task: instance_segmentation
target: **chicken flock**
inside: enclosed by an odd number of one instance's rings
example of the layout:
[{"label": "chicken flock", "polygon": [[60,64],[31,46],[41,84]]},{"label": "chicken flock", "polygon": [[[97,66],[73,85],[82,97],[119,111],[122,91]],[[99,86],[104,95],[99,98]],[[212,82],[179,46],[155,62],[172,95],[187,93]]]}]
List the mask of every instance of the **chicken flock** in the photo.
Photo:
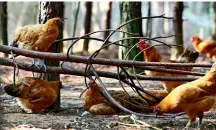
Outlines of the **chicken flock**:
[{"label": "chicken flock", "polygon": [[[198,126],[199,130],[201,128],[204,112],[209,111],[214,105],[216,101],[216,63],[214,63],[210,71],[204,76],[192,82],[174,81],[161,81],[163,88],[162,90],[146,90],[162,100],[158,101],[152,97],[146,94],[141,94],[146,100],[142,99],[138,94],[134,93],[127,94],[123,91],[118,91],[110,90],[109,92],[114,99],[126,108],[138,112],[153,112],[157,115],[161,115],[164,113],[174,113],[185,112],[189,118],[188,124],[185,126],[190,128],[191,123],[195,121],[197,116],[199,119]],[[41,112],[55,103],[58,97],[61,86],[61,81],[48,81],[33,77],[26,77],[21,79],[14,84],[10,84],[4,87],[6,93],[17,98],[18,105],[28,113],[34,113]],[[44,24],[31,25],[27,25],[20,29],[16,34],[16,36],[11,45],[12,46],[24,49],[45,52],[54,42],[58,36],[58,25],[62,23],[63,19],[57,18],[52,18]],[[186,48],[176,61],[167,59],[161,56],[155,48],[146,42],[143,38],[139,39],[139,47],[140,51],[144,51],[145,62],[157,62],[180,63],[194,63],[200,54],[204,54],[215,62],[216,60],[216,43],[212,40],[201,40],[198,36],[193,36],[192,41],[194,48],[197,51],[194,52]],[[84,101],[83,108],[92,114],[97,115],[115,114],[121,111],[120,109],[106,99],[101,92],[102,87],[93,80],[90,80],[88,88],[83,97]],[[145,70],[146,75],[153,76],[181,77],[186,75],[164,72],[158,72]],[[194,68],[190,67],[177,67],[167,66],[161,68],[186,71],[190,72]],[[35,65],[34,59],[32,64]],[[145,109],[150,107],[152,109]],[[45,68],[44,64],[42,64]]]}]

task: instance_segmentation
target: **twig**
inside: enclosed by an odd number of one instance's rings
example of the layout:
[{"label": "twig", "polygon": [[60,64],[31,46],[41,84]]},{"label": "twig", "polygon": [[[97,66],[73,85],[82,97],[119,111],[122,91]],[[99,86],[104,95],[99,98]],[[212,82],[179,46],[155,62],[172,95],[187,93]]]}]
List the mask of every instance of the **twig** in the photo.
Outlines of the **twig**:
[{"label": "twig", "polygon": [[94,69],[92,65],[91,68],[98,81],[99,81],[103,89],[102,90],[103,95],[107,100],[111,102],[120,109],[128,113],[134,114],[137,115],[148,116],[149,118],[149,115],[141,113],[134,112],[124,107],[115,100],[108,92],[105,86],[100,78]]},{"label": "twig", "polygon": [[[142,17],[135,18],[128,21],[124,23],[118,27],[112,32],[108,35],[103,44],[101,48],[101,49],[97,50],[97,51],[90,56],[90,58],[94,57],[95,58],[99,52],[104,46],[106,46],[106,43],[111,36],[118,30],[122,27],[134,21],[141,19],[145,19],[158,18],[173,19],[173,17],[166,17],[164,16],[165,14],[157,16]],[[171,47],[171,46],[165,43],[161,42],[162,43],[167,46]]]},{"label": "twig", "polygon": [[[80,37],[73,42],[69,47],[67,51],[67,57],[68,57],[70,53],[69,54],[71,47],[72,49],[73,44],[74,46],[76,42],[77,43],[81,38],[90,36],[90,35],[101,32],[110,31],[109,29],[105,30],[101,30],[93,32],[91,32]],[[64,64],[66,60],[65,60],[60,64],[62,65],[60,65],[63,70],[63,64]],[[109,41],[107,39],[106,42],[104,41],[103,45],[107,42]],[[125,31],[123,31],[121,32],[125,33]],[[115,29],[114,31],[116,31]],[[127,31],[126,33],[128,33]],[[131,34],[132,34],[132,33],[131,32]]]},{"label": "twig", "polygon": [[[72,38],[68,38],[56,40],[54,43],[58,43],[64,41],[68,41],[73,40],[71,41],[76,40],[79,38],[82,39],[86,39],[99,41],[104,42],[104,40],[102,39],[97,38],[93,37],[80,37],[82,38],[78,37],[74,37]],[[116,43],[114,43],[110,41],[107,42],[110,43],[111,43],[115,45],[122,46],[128,48],[130,47],[128,46]]]},{"label": "twig", "polygon": [[[140,113],[138,113],[130,110],[124,107],[115,100],[108,92],[106,88],[104,83],[102,81],[98,75],[96,71],[92,65],[90,65],[91,67],[91,71],[93,72],[97,79],[100,83],[103,89],[102,90],[103,95],[108,101],[112,102],[115,106],[124,111],[128,113],[141,116],[150,117],[154,117],[156,116]],[[160,118],[172,118],[176,117],[176,115],[173,115],[169,116],[160,116]]]},{"label": "twig", "polygon": [[[166,43],[159,41],[154,39],[163,38],[167,38],[172,37],[177,35],[171,35],[169,36],[163,36],[165,37],[161,36],[152,38],[142,37],[129,37],[118,40],[105,45],[102,45],[100,49],[96,50],[92,55],[91,57],[95,57],[99,52],[100,51],[105,48],[113,44],[117,44],[117,42],[124,41],[124,40],[137,39],[144,38],[148,40],[152,40],[156,42],[163,43],[159,45],[162,45]],[[136,46],[136,43],[135,46],[134,44],[128,52],[129,53],[132,48]],[[166,44],[169,45],[170,47],[173,46],[177,46],[175,45]],[[126,45],[118,44],[120,46],[124,46]]]},{"label": "twig", "polygon": [[[79,41],[81,39],[89,36],[96,33],[109,31],[113,31],[113,29],[105,29],[107,30],[102,30],[91,32],[82,36],[77,38],[69,47],[67,51],[67,57],[69,54],[69,52],[73,45]],[[126,33],[132,35],[137,35],[135,34],[124,31],[118,30],[120,31],[116,31],[119,32]],[[105,39],[103,42],[105,43]],[[63,64],[65,62],[61,63]],[[108,42],[107,40],[106,42]],[[115,30],[114,29],[114,31],[115,31]],[[61,65],[61,66],[62,66],[62,65]]]},{"label": "twig", "polygon": [[106,43],[109,38],[115,33],[115,31],[119,30],[120,28],[134,21],[142,19],[146,19],[157,18],[162,18],[169,19],[173,19],[173,17],[165,17],[163,13],[162,15],[156,16],[144,17],[140,17],[132,19],[126,22],[121,25],[114,31],[106,38],[104,43]]},{"label": "twig", "polygon": [[123,123],[118,121],[119,124],[124,125],[130,126],[141,127],[145,127],[150,128],[157,130],[163,130],[158,128],[156,129],[155,128],[157,127],[154,127],[148,124],[147,125],[141,124],[143,125],[133,124],[129,124]]},{"label": "twig", "polygon": [[[137,104],[139,104],[140,109],[141,109],[142,111],[145,106],[142,104],[138,102],[132,98],[130,96],[128,92],[127,94],[127,92],[123,86],[122,82],[121,81],[120,75],[121,73],[119,71],[119,66],[117,69],[118,74],[117,72],[119,80],[119,83],[124,91],[128,96],[130,99],[131,100]],[[149,102],[140,94],[138,89],[136,89],[137,88],[139,87],[135,85],[133,81],[134,80],[130,81],[132,82],[130,83],[126,80],[131,88],[135,91],[134,92],[137,92],[138,90],[138,94],[142,96],[140,97],[143,98],[146,102],[147,103]],[[142,89],[142,92],[147,93],[149,92],[144,90],[145,89],[139,88]],[[151,93],[150,94],[150,95],[150,96],[154,97],[156,96]],[[135,90],[133,89],[135,88]]]},{"label": "twig", "polygon": [[169,35],[171,36],[166,36],[162,37],[162,36],[152,38],[142,37],[129,37],[120,39],[113,42],[111,43],[114,43],[126,40],[135,39],[139,39],[143,38],[146,40],[152,41],[150,40],[161,43],[162,44],[166,44],[168,47],[175,46],[177,45],[173,45],[167,44],[161,41],[155,39],[164,38],[166,38],[175,36],[177,35]]},{"label": "twig", "polygon": [[145,126],[146,127],[151,128],[155,130],[162,130],[162,129],[155,127],[146,123],[146,122],[140,120],[136,120],[135,118],[135,121]]},{"label": "twig", "polygon": [[158,68],[157,66],[157,68],[145,66],[142,66],[138,67],[135,68],[139,68],[145,70],[149,70],[159,72],[173,73],[181,75],[190,75],[199,76],[203,76],[206,74],[204,73],[192,72],[180,70],[168,69],[162,68]]},{"label": "twig", "polygon": [[[125,69],[122,67],[121,66],[122,71],[126,74],[126,77],[130,79],[131,82],[131,86],[135,88],[137,93],[138,93],[138,95],[142,98],[148,103],[149,103],[142,95],[137,88],[139,87],[136,87],[136,86],[132,79]],[[153,97],[154,98],[158,101],[162,100],[158,97],[154,95],[140,87],[138,88],[142,89],[142,92],[148,95]]]},{"label": "twig", "polygon": [[16,77],[17,75],[18,77],[19,70],[18,66],[15,60],[15,58],[12,50],[11,52],[12,60],[15,66],[14,65],[13,78],[13,84],[15,87]]},{"label": "twig", "polygon": [[[139,103],[132,98],[131,98],[129,93],[127,92],[123,86],[122,82],[121,81],[120,75],[121,73],[119,71],[119,67],[117,67],[117,72],[119,80],[119,83],[121,87],[125,93],[130,99],[131,100],[134,102],[136,102],[138,105]],[[144,104],[140,104],[140,107],[141,109],[142,107],[141,106]],[[132,86],[131,88],[134,90]],[[130,86],[131,86],[131,85],[130,84]]]}]

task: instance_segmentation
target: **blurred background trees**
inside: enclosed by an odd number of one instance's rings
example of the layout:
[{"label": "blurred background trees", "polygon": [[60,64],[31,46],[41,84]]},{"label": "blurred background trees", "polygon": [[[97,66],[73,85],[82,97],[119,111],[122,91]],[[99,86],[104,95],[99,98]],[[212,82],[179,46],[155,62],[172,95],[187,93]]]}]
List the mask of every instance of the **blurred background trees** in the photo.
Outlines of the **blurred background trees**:
[{"label": "blurred background trees", "polygon": [[[184,9],[182,13],[182,18],[183,22],[182,25],[183,37],[181,38],[180,36],[175,38],[159,39],[170,44],[183,44],[183,46],[188,48],[193,49],[190,39],[191,35],[199,35],[201,38],[208,39],[216,35],[215,22],[215,7],[215,2],[184,2]],[[1,14],[0,22],[4,21],[5,16],[7,16],[7,27],[1,24],[0,31],[0,44],[9,44],[12,40],[16,31],[21,27],[27,24],[33,24],[38,23],[38,12],[39,2],[7,2],[7,11],[9,12],[2,13],[5,8],[0,8]],[[92,2],[92,13],[88,12],[91,17],[91,31],[102,30],[108,28],[114,29],[120,25],[120,13],[119,2],[100,1],[102,2]],[[85,34],[85,29],[86,13],[86,2],[80,2],[78,5],[78,2],[65,2],[65,8],[63,9],[64,17],[69,18],[65,20],[64,29],[64,38],[75,36],[81,36]],[[142,26],[143,34],[149,37],[166,36],[182,30],[177,29],[171,20],[159,19],[154,19],[150,20],[142,20]],[[152,16],[164,14],[169,17],[177,15],[174,10],[176,7],[176,2],[142,2],[141,6],[141,10],[142,16]],[[175,52],[175,47],[173,51],[172,51],[166,47],[158,47],[162,54],[170,56],[171,52],[174,58],[180,53],[182,49],[179,50],[179,52]],[[89,40],[88,49],[84,49],[91,53],[100,47],[101,43],[96,41]],[[80,40],[80,42],[74,46],[72,51],[75,53],[83,51],[83,46],[85,40]],[[106,49],[113,51],[112,54],[115,54],[115,59],[118,52],[118,46],[113,45]],[[104,39],[109,33],[99,33],[92,36],[95,37]],[[72,41],[64,41],[62,51],[65,52]],[[120,38],[120,33],[116,33],[108,40],[112,41],[116,40]],[[6,39],[6,34],[8,34],[8,41],[2,39]],[[2,7],[2,4],[6,4],[5,2],[0,2]],[[176,23],[179,27],[182,24]],[[8,33],[5,33],[6,31],[7,28]],[[183,41],[179,40],[177,39],[182,39]]]},{"label": "blurred background trees", "polygon": [[[0,39],[4,45],[7,45],[8,43],[8,37],[7,33],[8,33],[7,29],[8,25],[7,20],[8,19],[7,12],[7,2],[0,2],[0,19],[1,19],[0,21],[1,29],[0,33],[1,37],[1,39]],[[5,58],[7,55],[8,54],[4,54]]]},{"label": "blurred background trees", "polygon": [[[87,34],[91,32],[91,24],[92,10],[92,2],[87,2],[85,3],[86,7],[86,11],[84,24],[85,34]],[[89,43],[89,39],[85,39],[83,45],[83,49],[82,51],[85,55],[85,53],[88,54]]]},{"label": "blurred background trees", "polygon": [[[81,1],[77,2],[74,4],[72,5],[74,5],[72,9],[73,9],[73,19],[72,26],[73,24],[72,29],[72,37],[75,37],[76,32],[77,28],[76,29],[77,26],[78,16],[80,8],[80,2]],[[72,52],[73,49],[71,49],[71,54],[73,54],[73,50]],[[71,45],[73,42],[72,40]]]},{"label": "blurred background trees", "polygon": [[213,33],[212,37],[215,41],[216,39],[216,2],[214,2],[213,5],[214,14],[213,21],[214,22],[212,31]]},{"label": "blurred background trees", "polygon": [[[110,2],[109,1],[108,6],[106,13],[106,18],[105,25],[105,29],[110,29],[111,27],[111,16],[112,6],[112,2]],[[104,32],[104,39],[106,39],[110,33],[111,32],[108,31]],[[108,50],[109,46],[108,46],[104,49]]]}]

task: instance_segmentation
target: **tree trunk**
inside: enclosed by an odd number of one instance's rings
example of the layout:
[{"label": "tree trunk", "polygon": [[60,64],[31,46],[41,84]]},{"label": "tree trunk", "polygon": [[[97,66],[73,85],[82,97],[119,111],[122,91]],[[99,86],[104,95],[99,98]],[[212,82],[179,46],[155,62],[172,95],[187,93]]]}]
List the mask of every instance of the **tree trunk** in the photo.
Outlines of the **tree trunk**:
[{"label": "tree trunk", "polygon": [[[62,2],[40,2],[39,23],[45,23],[48,19],[52,18],[57,17],[63,18],[64,16],[64,3]],[[46,73],[43,77],[44,80],[53,81],[59,81],[60,79],[60,75],[58,74],[50,74]],[[59,53],[60,53],[60,50],[62,43],[54,43],[48,50],[48,52]],[[59,92],[59,96],[57,101],[51,108],[52,110],[57,111],[60,109],[60,90]],[[58,62],[54,60],[45,60],[45,64],[51,66],[59,66],[59,62]],[[62,23],[59,27],[59,35],[57,39],[62,39],[63,37],[63,26]]]},{"label": "tree trunk", "polygon": [[[135,18],[140,17],[142,17],[141,10],[141,2],[120,2],[120,11],[121,23],[123,23]],[[125,31],[138,34],[142,37],[143,36],[142,29],[142,20],[137,20],[133,22],[132,22],[129,24],[128,24],[122,28]],[[122,59],[133,60],[134,58],[140,51],[137,47],[135,47],[130,51],[128,56],[126,57],[125,57],[127,53],[130,49],[130,48],[119,47],[119,58]],[[132,46],[138,43],[139,39],[132,39],[128,40],[125,40],[121,42],[124,45],[128,46]],[[138,56],[137,56],[135,60],[138,61],[144,61],[144,57],[143,53]],[[124,38],[131,37],[127,35],[129,34],[125,34],[125,33],[120,36],[123,38]],[[144,71],[140,69],[135,69],[135,73],[142,72]],[[133,72],[132,69],[128,71],[131,73]]]},{"label": "tree trunk", "polygon": [[213,33],[212,38],[214,40],[216,40],[216,2],[213,2],[214,16],[213,31],[212,29]]},{"label": "tree trunk", "polygon": [[174,11],[174,24],[173,22],[174,30],[175,34],[182,34],[180,35],[175,37],[175,42],[173,43],[177,46],[173,46],[172,49],[171,60],[177,60],[177,59],[180,54],[182,54],[184,48],[183,45],[184,45],[183,42],[183,22],[182,18],[184,6],[183,2],[175,2]]},{"label": "tree trunk", "polygon": [[[0,12],[1,26],[1,37],[3,44],[4,45],[8,45],[8,36],[7,33],[8,35],[7,27],[8,23],[7,25],[7,17],[8,19],[7,14],[7,2],[0,2]],[[4,57],[6,57],[9,55],[5,53],[4,52]]]},{"label": "tree trunk", "polygon": [[[86,2],[86,9],[85,24],[85,34],[90,33],[91,27],[91,23],[92,9],[92,2]],[[88,52],[89,44],[89,39],[85,39],[84,42],[83,49],[83,53],[84,53]]]},{"label": "tree trunk", "polygon": [[[111,12],[112,2],[109,2],[109,6],[106,13],[106,23],[105,27],[106,29],[110,29],[111,27]],[[104,32],[104,39],[106,39],[109,35],[109,31],[105,31],[107,32]],[[107,50],[109,49],[109,46],[108,46],[104,49]],[[108,38],[108,40],[109,40],[109,39]]]}]

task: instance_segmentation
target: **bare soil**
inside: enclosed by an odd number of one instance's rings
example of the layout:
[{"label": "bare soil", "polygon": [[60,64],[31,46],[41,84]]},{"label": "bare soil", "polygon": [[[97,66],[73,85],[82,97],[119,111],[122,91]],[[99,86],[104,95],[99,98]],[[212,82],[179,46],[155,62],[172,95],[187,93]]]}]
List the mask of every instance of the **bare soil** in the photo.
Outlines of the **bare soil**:
[{"label": "bare soil", "polygon": [[[128,117],[122,119],[122,115],[123,116],[129,115],[126,113],[120,113],[116,115],[105,115],[101,116],[89,115],[83,117],[79,115],[81,115],[83,111],[82,108],[82,98],[79,97],[81,92],[85,90],[84,79],[83,77],[66,75],[61,75],[61,80],[63,83],[63,87],[61,91],[61,110],[58,112],[48,112],[36,114],[27,114],[23,112],[16,102],[16,99],[6,94],[3,89],[4,84],[1,85],[0,90],[0,129],[4,130],[12,128],[21,129],[52,129],[56,130],[63,129],[78,129],[76,130],[85,129],[100,130],[104,129],[135,130],[140,129],[147,130],[156,129],[139,123],[134,121]],[[153,117],[138,117],[138,120],[142,121],[152,126],[160,129],[177,130],[183,129],[188,121],[188,117],[185,115],[178,116],[174,118],[156,118],[154,114],[149,114]],[[216,129],[216,107],[205,113],[203,121],[203,129],[208,130],[212,130]],[[1,79],[8,83],[12,83],[13,68],[11,67],[0,66],[0,70]],[[109,88],[107,89],[119,90],[120,88],[118,81],[112,79],[102,78],[104,82],[108,84]],[[152,88],[156,89],[160,89],[161,87],[160,83],[156,81],[142,81],[142,83],[146,89]],[[109,66],[104,67],[98,66],[97,68],[103,71],[108,71],[115,72],[116,68]],[[26,76],[32,76],[32,73],[21,70],[20,69],[19,78]],[[68,67],[72,66],[75,67],[85,67],[81,64],[68,64]],[[30,63],[30,59],[26,58],[19,58],[20,60],[24,60]],[[191,129],[195,129],[197,125],[196,121]]]}]

